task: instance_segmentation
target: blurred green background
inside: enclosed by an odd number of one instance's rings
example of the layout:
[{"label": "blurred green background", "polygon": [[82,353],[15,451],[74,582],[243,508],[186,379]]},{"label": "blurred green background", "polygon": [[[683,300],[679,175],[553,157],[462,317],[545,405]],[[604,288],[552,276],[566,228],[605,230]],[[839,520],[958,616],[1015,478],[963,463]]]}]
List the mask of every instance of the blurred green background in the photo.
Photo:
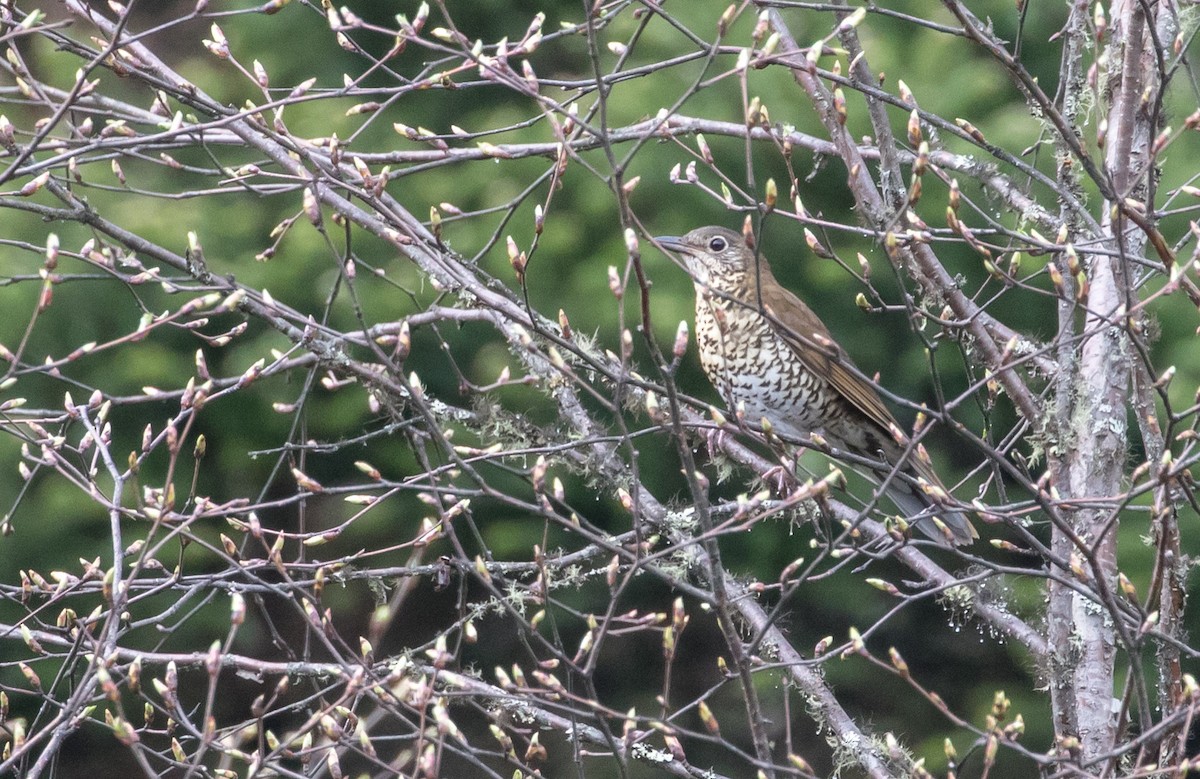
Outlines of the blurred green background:
[{"label": "blurred green background", "polygon": [[[104,160],[85,167],[83,193],[100,214],[180,253],[194,230],[211,268],[320,318],[338,273],[338,254],[300,217],[269,261],[257,262],[273,227],[299,211],[299,193],[262,198],[240,190],[174,200],[152,194],[211,188],[214,180],[134,158],[120,160],[130,187],[121,186]],[[870,64],[890,90],[902,78],[923,108],[946,118],[966,117],[992,141],[1053,177],[1055,152],[1018,91],[989,59],[960,39],[873,14],[860,29]],[[569,163],[527,272],[529,303],[550,318],[563,308],[576,331],[618,351],[622,319],[608,285],[607,266],[625,267],[625,245],[602,151]],[[878,655],[895,645],[920,681],[980,727],[997,690],[1005,690],[1027,723],[1026,746],[1040,753],[1052,745],[1044,683],[1026,655],[927,598],[887,618],[867,643]],[[415,168],[390,184],[388,192],[417,216],[439,207],[444,243],[515,289],[502,235],[527,248],[534,239],[534,206],[546,198],[546,158]],[[779,279],[811,303],[858,365],[898,396],[933,403],[931,361],[903,313],[864,313],[853,301],[866,288],[837,263],[812,256],[796,223],[778,215],[766,219],[761,239]],[[314,100],[287,108],[286,123],[296,136],[339,136],[350,154],[428,148],[393,131],[396,122],[442,134],[512,128],[485,137],[492,144],[555,140],[534,102],[494,85],[409,93],[376,115],[342,115],[366,96]],[[195,351],[202,348],[213,375],[236,376],[269,351],[291,346],[277,332],[254,322],[226,348],[210,348],[183,329],[74,361],[53,379],[30,371],[0,395],[55,409],[66,390],[80,400],[96,387],[109,396],[136,396],[147,386],[178,390],[192,373]],[[196,492],[219,500],[289,494],[294,485],[273,450],[287,440],[297,417],[271,410],[303,395],[304,376],[274,377],[203,410],[195,430],[209,440]],[[107,518],[87,496],[47,473],[27,483],[16,477],[20,442],[6,434],[0,442],[0,502],[16,533],[0,541],[0,572],[5,583],[17,583],[17,571],[69,569],[79,557],[110,562]],[[219,20],[236,57],[261,60],[280,96],[308,77],[327,90],[365,69],[365,60],[338,47],[320,13],[296,1],[276,15],[233,16]],[[85,341],[104,342],[131,332],[144,311],[159,312],[181,302],[152,284],[134,288],[82,274],[56,287],[54,302],[27,334],[26,365],[64,356]],[[893,731],[933,770],[945,772],[944,737],[966,755],[972,742],[895,678],[853,658],[822,666],[850,712],[879,732]],[[671,167],[692,159],[677,143],[654,141],[628,160],[623,179],[641,178],[629,202],[651,234],[678,234],[707,223],[739,227],[743,217],[694,186],[669,182]],[[802,650],[882,618],[896,601],[862,582],[868,575],[900,583],[904,570],[882,563],[806,585],[787,605],[786,630]],[[435,398],[466,405],[459,378],[486,385],[514,361],[498,335],[482,324],[415,328],[409,363]],[[74,250],[93,236],[77,224],[53,223],[6,210],[0,265],[0,295],[0,342],[13,350],[23,339],[40,290],[36,274],[49,231]],[[174,23],[193,2],[140,3],[131,30],[152,30],[145,43],[210,95],[233,106],[258,97],[252,84],[203,49],[211,19]],[[356,287],[367,323],[394,322],[431,304],[441,294],[390,247],[354,230],[353,253],[380,277],[360,271]],[[957,242],[939,242],[936,251],[947,268],[1001,320],[1036,339],[1053,337],[1057,313],[1044,274],[1030,279],[1033,290],[1006,289],[989,279],[978,256]],[[1035,5],[1021,22],[1013,2],[972,3],[1003,40],[1021,40],[1021,60],[1050,92],[1058,73],[1065,4]],[[653,711],[663,672],[661,649],[647,638],[610,642],[595,680],[611,708]],[[580,2],[448,2],[455,26],[469,38],[519,40],[536,12],[546,13],[545,31],[580,21]],[[738,576],[772,583],[784,565],[808,552],[811,528],[780,521],[722,540],[726,563]],[[615,84],[606,105],[608,127],[630,125],[676,103],[702,74],[699,59]],[[1154,304],[1156,368],[1178,367],[1173,389],[1184,406],[1200,380],[1194,310],[1176,294]],[[360,388],[328,393],[317,386],[305,403],[296,440],[339,441],[384,427]],[[395,479],[420,470],[403,436],[383,436],[305,460],[305,472],[327,486],[359,480],[353,461],[367,460]],[[793,160],[807,211],[835,223],[858,226],[842,163],[796,148]],[[385,501],[319,553],[327,558],[408,538],[427,511],[414,496],[403,494]],[[644,242],[655,338],[668,349],[679,321],[692,319],[692,285],[678,268]],[[422,580],[379,655],[426,643],[456,618],[456,596]],[[753,196],[773,177],[787,191],[788,170],[777,149],[708,134],[716,165]],[[715,682],[722,638],[711,619],[697,611],[681,644],[673,693],[683,702]],[[548,39],[530,60],[548,95],[590,109],[596,94],[554,89],[552,83],[592,77],[584,35]],[[761,97],[775,123],[825,137],[808,102],[782,67],[750,72],[749,95]],[[527,559],[544,526],[499,503],[473,505],[487,545],[498,559]],[[165,650],[198,649],[224,634],[227,605],[197,593],[195,611],[168,636],[147,625],[143,641]],[[687,491],[666,435],[639,438],[640,476],[662,501],[682,501]],[[903,292],[882,251],[848,231],[824,231],[820,237],[856,270],[855,252],[866,256],[882,300],[899,304]],[[741,123],[744,98],[730,75],[688,96],[680,114]],[[558,468],[571,500],[594,523],[619,533],[629,522],[613,495],[599,494],[583,476]],[[114,410],[114,451],[135,450],[147,423],[159,429],[176,404],[143,402]],[[626,69],[695,50],[681,32],[656,17],[638,36]],[[364,582],[326,591],[343,635],[363,635],[376,595]],[[1153,557],[1144,513],[1122,526],[1122,570],[1144,592]],[[487,669],[518,654],[506,619],[478,626],[491,640],[463,650],[462,665]],[[937,434],[926,441],[946,483],[955,483],[983,458],[949,435]],[[67,86],[80,62],[39,40],[19,45],[41,79]],[[964,391],[978,366],[953,343],[941,340],[933,360],[948,397]],[[987,586],[1037,623],[1044,581],[1013,576]],[[554,410],[540,389],[509,386],[494,396],[537,424],[552,424]],[[421,72],[432,54],[413,45],[363,84],[386,89]],[[724,2],[666,3],[679,22],[711,42]],[[263,161],[235,148],[183,149],[175,156],[183,165],[235,167]],[[1015,420],[1003,402],[989,415],[966,403],[957,417],[970,428],[1000,438]],[[623,608],[667,611],[675,594],[649,577],[627,593]],[[796,751],[830,760],[821,734],[792,695]],[[642,24],[628,9],[601,31],[601,66],[611,69],[617,57],[602,44],[630,41]],[[395,13],[415,14],[416,2],[346,2],[367,22],[393,27]],[[827,34],[834,22],[824,11],[787,10],[801,44]],[[304,527],[334,526],[354,509],[331,497],[310,502]],[[928,177],[918,212],[931,226],[943,226],[947,188]],[[963,194],[1009,228],[1029,226],[961,176]],[[608,588],[595,583],[559,595],[581,613],[605,608]],[[690,352],[678,377],[684,390],[712,403],[718,401]],[[125,755],[105,733],[84,730],[85,764],[103,752],[119,764]],[[149,93],[101,71],[102,90],[148,107]],[[233,648],[253,654],[269,651],[271,637],[250,622]],[[329,306],[329,324],[352,332],[356,313],[343,294]],[[714,497],[731,497],[750,488],[748,473],[736,472],[719,485],[711,468]],[[1029,776],[1033,764],[1005,751],[993,776]],[[748,46],[755,16],[748,8],[727,34],[729,45]],[[741,705],[728,685],[717,698],[735,740]],[[849,125],[857,137],[871,134],[862,102],[848,93]],[[584,621],[564,610],[556,616],[566,647],[583,635]],[[297,529],[302,519],[292,508],[260,514],[265,526]],[[777,677],[762,675],[774,722],[785,720]],[[948,23],[948,14],[913,0],[888,7]],[[8,99],[3,110],[17,126],[28,127],[41,115]],[[188,573],[221,564],[195,545],[184,553]],[[726,753],[689,753],[692,763],[732,773]],[[1186,166],[1165,164],[1159,192],[1185,184]],[[241,717],[257,686],[246,683],[246,698],[222,696],[230,717]],[[980,150],[940,133],[932,144],[977,157]],[[1195,159],[1196,141],[1183,136],[1166,161]],[[1058,209],[1052,192],[1017,178],[1052,213]],[[1185,213],[1162,220],[1169,241],[1185,231]],[[371,565],[403,565],[409,554],[396,550],[372,558]],[[640,323],[632,287],[625,304],[624,327]],[[142,483],[161,483],[165,462],[150,461]],[[636,337],[635,362],[653,376],[645,343]],[[386,52],[391,38],[357,34],[358,42]],[[717,56],[708,78],[733,68],[733,53]],[[0,616],[10,623],[25,614],[24,606],[6,601]],[[242,321],[232,314],[205,329],[211,336]],[[520,490],[518,479],[496,472],[494,484]],[[211,11],[250,8],[252,3],[211,3]],[[907,115],[893,109],[894,130],[903,137]],[[587,775],[619,775],[598,759]],[[227,527],[198,528],[214,545]],[[1186,94],[1170,109],[1182,117],[1192,109]],[[148,616],[164,608],[154,599],[137,604]],[[718,189],[717,177],[700,165],[701,182]],[[569,760],[569,750],[550,748],[553,760]],[[809,454],[806,464],[823,474],[822,460]],[[10,667],[5,683],[20,686],[20,674]],[[985,527],[984,537],[1005,537],[1003,528]],[[1023,275],[1046,260],[1026,257]],[[969,499],[979,476],[960,490]],[[176,488],[191,478],[190,461]],[[178,552],[163,550],[169,568]]]}]

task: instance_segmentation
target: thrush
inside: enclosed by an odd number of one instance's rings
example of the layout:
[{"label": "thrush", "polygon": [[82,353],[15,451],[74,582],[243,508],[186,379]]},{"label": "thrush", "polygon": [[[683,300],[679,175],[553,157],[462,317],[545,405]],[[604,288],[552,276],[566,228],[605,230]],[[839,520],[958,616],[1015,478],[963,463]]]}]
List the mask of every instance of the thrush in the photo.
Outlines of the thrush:
[{"label": "thrush", "polygon": [[961,512],[947,511],[935,498],[935,494],[949,495],[931,465],[910,449],[893,416],[874,388],[853,366],[822,321],[801,299],[779,284],[767,264],[740,234],[726,228],[710,226],[694,230],[681,237],[667,236],[654,239],[664,248],[682,257],[695,285],[695,335],[703,368],[730,408],[744,410],[746,421],[766,420],[779,435],[804,438],[817,433],[834,447],[881,463],[870,475],[878,482],[891,475],[886,494],[928,536],[943,543],[968,544],[979,536],[969,521]]}]

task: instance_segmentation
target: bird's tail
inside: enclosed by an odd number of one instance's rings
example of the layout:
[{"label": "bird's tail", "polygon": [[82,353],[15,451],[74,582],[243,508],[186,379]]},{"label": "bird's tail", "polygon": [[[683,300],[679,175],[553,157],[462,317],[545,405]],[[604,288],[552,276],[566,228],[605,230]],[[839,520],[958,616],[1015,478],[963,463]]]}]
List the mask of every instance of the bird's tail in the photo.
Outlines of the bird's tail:
[{"label": "bird's tail", "polygon": [[[945,545],[949,542],[956,546],[968,545],[978,538],[978,533],[967,517],[961,512],[947,510],[939,506],[932,497],[921,492],[918,486],[894,480],[888,489],[887,495],[909,519],[915,518],[915,527],[929,537]],[[951,538],[946,535],[934,520],[936,517],[948,531]]]}]

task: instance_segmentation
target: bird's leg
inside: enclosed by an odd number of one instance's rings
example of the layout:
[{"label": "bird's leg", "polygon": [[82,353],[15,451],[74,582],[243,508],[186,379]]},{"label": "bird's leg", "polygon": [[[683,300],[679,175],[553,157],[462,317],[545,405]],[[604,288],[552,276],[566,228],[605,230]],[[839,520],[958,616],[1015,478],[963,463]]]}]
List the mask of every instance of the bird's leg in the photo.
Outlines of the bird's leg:
[{"label": "bird's leg", "polygon": [[746,424],[745,417],[744,405],[733,402],[732,397],[726,396],[727,407],[735,410],[733,423],[729,421],[722,411],[712,406],[708,409],[714,425],[707,429],[705,435],[707,452],[710,458],[714,458],[719,454],[723,454],[726,448],[726,444],[735,430],[751,432]]},{"label": "bird's leg", "polygon": [[730,433],[725,427],[724,423],[718,423],[710,427],[705,430],[705,445],[709,458],[713,459],[720,453],[724,453],[726,444],[730,437]]},{"label": "bird's leg", "polygon": [[765,484],[781,497],[786,497],[796,492],[799,487],[799,481],[795,473],[796,464],[798,457],[798,452],[796,457],[790,457],[786,454],[780,456],[779,463],[763,472],[760,476]]},{"label": "bird's leg", "polygon": [[[796,474],[796,469],[801,456],[808,447],[796,439],[790,438],[786,440],[780,437],[779,432],[765,417],[762,421],[762,433],[766,442],[779,456],[779,464],[762,474],[763,480],[773,487],[780,496],[785,497],[795,494],[800,487],[800,481]],[[788,436],[797,436],[802,433],[793,429],[784,431]]]}]

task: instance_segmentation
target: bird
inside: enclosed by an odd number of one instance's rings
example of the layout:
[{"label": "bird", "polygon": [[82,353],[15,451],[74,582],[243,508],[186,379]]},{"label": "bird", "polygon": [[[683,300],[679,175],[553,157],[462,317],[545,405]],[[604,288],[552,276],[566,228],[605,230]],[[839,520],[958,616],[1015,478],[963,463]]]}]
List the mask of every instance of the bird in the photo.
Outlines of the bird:
[{"label": "bird", "polygon": [[895,419],[874,388],[853,365],[820,318],[802,300],[778,282],[767,263],[742,234],[720,226],[706,226],[680,236],[656,236],[657,245],[682,259],[695,286],[695,335],[703,370],[730,408],[743,413],[746,421],[766,420],[773,432],[799,438],[820,435],[831,446],[881,463],[870,475],[878,483],[894,471],[885,493],[922,533],[942,544],[967,545],[979,537],[974,527],[963,513],[945,509],[935,497],[950,495],[929,463],[909,447]]}]

